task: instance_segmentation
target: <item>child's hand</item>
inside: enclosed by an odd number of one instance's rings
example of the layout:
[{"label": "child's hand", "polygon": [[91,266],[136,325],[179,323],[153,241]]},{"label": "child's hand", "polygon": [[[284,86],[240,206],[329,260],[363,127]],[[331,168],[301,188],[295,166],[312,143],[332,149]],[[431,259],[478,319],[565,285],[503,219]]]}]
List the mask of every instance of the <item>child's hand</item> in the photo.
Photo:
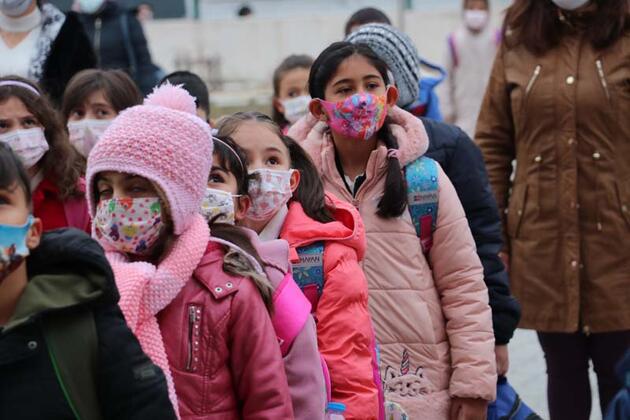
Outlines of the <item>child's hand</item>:
[{"label": "child's hand", "polygon": [[496,345],[495,348],[496,363],[497,369],[497,374],[500,376],[505,376],[509,369],[509,360],[508,345]]},{"label": "child's hand", "polygon": [[464,398],[460,398],[454,397],[452,402],[449,419],[452,420],[486,420],[487,416],[487,408],[488,402],[482,399]]}]

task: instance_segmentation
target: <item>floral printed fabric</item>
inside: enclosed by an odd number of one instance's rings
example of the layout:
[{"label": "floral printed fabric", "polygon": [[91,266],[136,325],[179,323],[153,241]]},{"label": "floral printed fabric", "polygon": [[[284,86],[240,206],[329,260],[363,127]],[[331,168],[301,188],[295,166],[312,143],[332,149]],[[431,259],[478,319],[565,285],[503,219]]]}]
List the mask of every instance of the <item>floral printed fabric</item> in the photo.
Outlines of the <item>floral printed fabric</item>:
[{"label": "floral printed fabric", "polygon": [[332,131],[344,136],[360,140],[365,140],[369,139],[382,127],[387,114],[386,109],[386,96],[378,96],[367,93],[358,93],[338,102],[320,101],[329,119],[328,123]]},{"label": "floral printed fabric", "polygon": [[230,193],[220,190],[209,188],[207,188],[204,198],[201,204],[201,213],[207,221],[235,224],[235,214],[233,197]]},{"label": "floral printed fabric", "polygon": [[247,217],[253,220],[263,221],[272,217],[282,205],[286,205],[292,195],[290,184],[290,180],[293,170],[282,170],[258,169],[252,172],[256,177],[250,181],[249,190],[249,194],[252,204],[248,211]]},{"label": "floral printed fabric", "polygon": [[26,244],[26,238],[33,221],[32,215],[24,225],[19,226],[0,224],[0,281],[17,268],[24,258],[29,255],[29,250]]},{"label": "floral printed fabric", "polygon": [[117,250],[125,253],[140,254],[144,253],[152,247],[160,236],[163,224],[160,199],[156,197],[148,197],[146,198],[128,198],[103,200],[99,202],[95,218],[96,235],[99,241],[109,244]]},{"label": "floral printed fabric", "polygon": [[77,122],[72,121],[68,123],[69,138],[71,143],[83,156],[87,158],[90,152],[102,135],[104,131],[108,128],[111,123],[111,120],[101,120],[85,119]]}]

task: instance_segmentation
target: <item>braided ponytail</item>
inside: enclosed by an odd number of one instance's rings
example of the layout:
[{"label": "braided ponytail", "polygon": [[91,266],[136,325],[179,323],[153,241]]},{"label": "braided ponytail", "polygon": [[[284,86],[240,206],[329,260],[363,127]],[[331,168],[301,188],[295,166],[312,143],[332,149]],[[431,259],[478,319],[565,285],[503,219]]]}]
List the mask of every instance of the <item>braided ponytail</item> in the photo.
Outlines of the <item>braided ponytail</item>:
[{"label": "braided ponytail", "polygon": [[[397,153],[388,153],[388,164],[384,190],[384,194],[378,205],[377,215],[384,218],[392,218],[400,216],[405,210],[407,203],[407,189],[406,182],[403,175],[403,169],[398,158]],[[388,150],[398,150],[399,145],[397,140],[391,131],[389,119],[386,119],[385,123],[378,133],[378,137],[383,141]]]}]

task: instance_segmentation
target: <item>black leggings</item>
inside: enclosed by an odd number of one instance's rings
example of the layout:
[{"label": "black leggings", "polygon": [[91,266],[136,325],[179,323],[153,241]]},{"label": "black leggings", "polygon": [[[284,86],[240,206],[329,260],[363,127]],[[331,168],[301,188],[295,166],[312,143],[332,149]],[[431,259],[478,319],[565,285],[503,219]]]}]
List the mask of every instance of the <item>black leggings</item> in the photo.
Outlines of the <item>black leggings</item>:
[{"label": "black leggings", "polygon": [[588,371],[589,367],[589,360],[592,360],[598,383],[600,406],[603,414],[614,396],[622,386],[615,375],[614,370],[616,364],[630,347],[630,331],[599,333],[587,335],[581,332],[575,333],[538,333],[538,338],[544,352],[547,366],[548,384],[547,394],[550,416],[551,420],[589,420],[592,400]]}]

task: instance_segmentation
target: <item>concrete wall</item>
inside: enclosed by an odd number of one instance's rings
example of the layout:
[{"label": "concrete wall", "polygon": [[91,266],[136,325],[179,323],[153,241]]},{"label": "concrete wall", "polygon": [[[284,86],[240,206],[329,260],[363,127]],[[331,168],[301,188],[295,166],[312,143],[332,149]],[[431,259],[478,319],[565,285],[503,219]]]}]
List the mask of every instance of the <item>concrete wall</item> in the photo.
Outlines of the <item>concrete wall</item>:
[{"label": "concrete wall", "polygon": [[[155,62],[168,71],[186,67],[201,74],[206,79],[215,79],[211,91],[231,92],[231,97],[269,95],[272,72],[278,63],[288,55],[294,53],[305,53],[315,56],[330,43],[342,39],[347,14],[333,14],[328,16],[312,16],[276,18],[255,17],[238,20],[193,21],[184,19],[172,20],[160,20],[147,23],[145,30]],[[446,49],[446,35],[459,24],[459,13],[446,11],[427,12],[409,11],[404,15],[404,29],[414,40],[421,56],[440,64]],[[212,71],[208,71],[210,58],[217,65]],[[496,9],[494,19],[498,24],[500,12]],[[234,103],[240,103],[242,99],[236,98]]]}]

